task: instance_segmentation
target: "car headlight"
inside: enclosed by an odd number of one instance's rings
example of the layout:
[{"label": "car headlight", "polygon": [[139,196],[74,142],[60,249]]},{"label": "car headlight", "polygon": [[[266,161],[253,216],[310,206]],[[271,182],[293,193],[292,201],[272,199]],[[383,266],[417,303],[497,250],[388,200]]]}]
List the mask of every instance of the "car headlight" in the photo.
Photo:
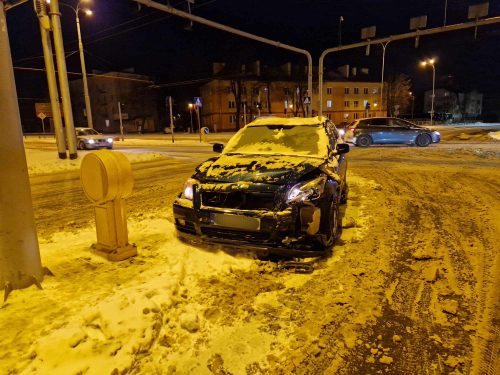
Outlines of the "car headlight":
[{"label": "car headlight", "polygon": [[196,180],[191,178],[187,180],[184,186],[183,193],[184,198],[188,199],[189,200],[193,200],[194,192],[194,188],[193,190],[194,185],[196,185],[200,183]]},{"label": "car headlight", "polygon": [[439,133],[441,132],[436,131],[433,132],[433,133],[438,136],[442,135]]},{"label": "car headlight", "polygon": [[92,139],[89,139],[85,141],[90,144],[94,144],[96,142]]},{"label": "car headlight", "polygon": [[345,130],[343,129],[339,129],[338,132],[339,136],[343,137],[345,134]]},{"label": "car headlight", "polygon": [[312,180],[299,183],[295,185],[290,189],[288,193],[286,203],[293,203],[305,201],[307,199],[311,200],[319,198],[323,192],[326,181],[326,176],[322,176]]},{"label": "car headlight", "polygon": [[107,138],[107,142],[110,143],[114,142],[113,141],[113,138]]}]

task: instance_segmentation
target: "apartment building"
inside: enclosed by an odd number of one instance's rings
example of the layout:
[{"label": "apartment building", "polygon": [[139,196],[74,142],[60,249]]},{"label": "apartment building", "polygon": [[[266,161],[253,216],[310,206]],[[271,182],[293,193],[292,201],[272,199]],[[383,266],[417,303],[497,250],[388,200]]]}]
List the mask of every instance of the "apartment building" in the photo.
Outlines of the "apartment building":
[{"label": "apartment building", "polygon": [[[234,130],[238,124],[238,111],[240,128],[258,116],[275,116],[282,117],[305,116],[306,110],[303,99],[307,91],[307,84],[304,79],[292,80],[291,66],[287,64],[284,68],[286,79],[264,78],[260,76],[260,65],[256,73],[232,79],[216,77],[204,85],[200,89],[204,104],[202,113],[203,125],[209,127],[211,131],[223,131]],[[323,115],[328,117],[335,123],[350,122],[356,119],[364,117],[383,116],[387,112],[380,107],[380,82],[371,82],[362,80],[357,76],[349,80],[343,77],[333,80],[325,81],[323,87]],[[311,101],[313,115],[318,113],[319,103],[318,87],[313,90]]]}]

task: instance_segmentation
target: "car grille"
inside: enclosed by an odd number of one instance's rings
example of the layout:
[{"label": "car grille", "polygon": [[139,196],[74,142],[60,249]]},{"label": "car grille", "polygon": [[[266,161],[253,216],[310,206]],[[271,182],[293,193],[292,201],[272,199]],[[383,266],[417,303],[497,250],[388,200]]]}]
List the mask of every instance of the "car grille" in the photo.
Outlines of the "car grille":
[{"label": "car grille", "polygon": [[234,208],[246,210],[273,210],[275,203],[275,194],[272,192],[246,192],[237,191],[233,192],[201,192],[201,200],[203,205],[208,207],[229,208]]},{"label": "car grille", "polygon": [[202,234],[207,236],[239,241],[251,243],[260,243],[268,241],[270,237],[270,233],[260,232],[250,232],[235,230],[224,229],[211,227],[202,227],[201,230]]}]

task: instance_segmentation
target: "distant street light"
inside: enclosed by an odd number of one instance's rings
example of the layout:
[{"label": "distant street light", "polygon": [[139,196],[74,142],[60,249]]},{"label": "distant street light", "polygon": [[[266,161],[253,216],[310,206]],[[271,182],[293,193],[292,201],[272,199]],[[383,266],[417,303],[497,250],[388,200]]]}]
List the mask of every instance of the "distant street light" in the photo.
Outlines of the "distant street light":
[{"label": "distant street light", "polygon": [[84,12],[87,16],[91,16],[93,13],[91,9],[81,7],[82,3],[89,3],[89,0],[79,0],[76,8],[70,5],[63,3],[59,4],[71,8],[75,13],[77,29],[79,50],[81,66],[84,92],[85,105],[86,111],[87,123],[89,128],[93,128],[93,123],[91,107],[88,86],[86,69],[84,57],[84,53],[82,40],[80,26],[79,13],[80,11]]},{"label": "distant street light", "polygon": [[411,91],[410,90],[409,94],[411,98],[412,102],[411,111],[411,119],[413,119],[414,115],[414,103],[415,97]]},{"label": "distant street light", "polygon": [[421,62],[420,65],[423,67],[431,66],[433,70],[432,90],[431,105],[431,126],[433,125],[434,111],[435,88],[435,59],[433,58]]},{"label": "distant street light", "polygon": [[193,122],[192,112],[194,105],[193,103],[189,103],[188,106],[188,107],[190,114],[190,126],[191,134],[194,133]]}]

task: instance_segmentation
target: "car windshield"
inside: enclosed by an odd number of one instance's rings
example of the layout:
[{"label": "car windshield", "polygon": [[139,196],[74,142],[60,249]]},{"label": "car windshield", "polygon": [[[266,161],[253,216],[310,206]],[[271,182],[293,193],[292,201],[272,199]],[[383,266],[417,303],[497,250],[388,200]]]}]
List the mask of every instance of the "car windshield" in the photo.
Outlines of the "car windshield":
[{"label": "car windshield", "polygon": [[99,135],[100,133],[93,129],[81,129],[77,130],[77,135],[81,136],[90,135]]},{"label": "car windshield", "polygon": [[247,126],[236,133],[230,140],[224,150],[225,154],[237,153],[238,154],[277,155],[304,156],[320,158],[326,158],[328,153],[328,138],[322,125],[277,125]]}]

